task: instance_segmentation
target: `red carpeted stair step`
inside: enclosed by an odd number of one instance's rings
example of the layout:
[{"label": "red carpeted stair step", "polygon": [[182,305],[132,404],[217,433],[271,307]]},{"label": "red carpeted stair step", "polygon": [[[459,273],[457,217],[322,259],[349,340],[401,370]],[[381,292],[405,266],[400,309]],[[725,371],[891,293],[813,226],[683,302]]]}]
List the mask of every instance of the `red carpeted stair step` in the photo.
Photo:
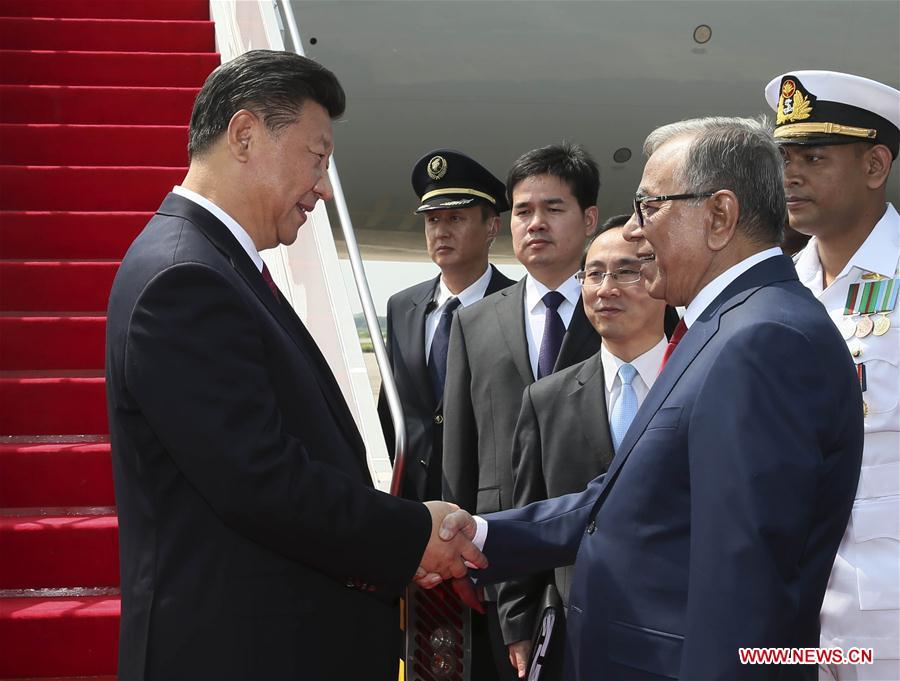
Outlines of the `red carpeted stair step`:
[{"label": "red carpeted stair step", "polygon": [[129,124],[134,125],[182,125],[189,120],[194,100],[200,88],[152,87],[141,88],[131,87],[19,85],[0,84],[0,122],[15,123]]},{"label": "red carpeted stair step", "polygon": [[0,210],[98,211],[155,211],[168,191],[183,179],[187,169],[174,167],[124,167],[106,166],[102,167],[50,166],[0,166]]},{"label": "red carpeted stair step", "polygon": [[49,441],[29,442],[9,442],[0,444],[0,506],[9,508],[75,506],[111,506],[115,505],[108,437],[93,436],[81,438],[43,438]]},{"label": "red carpeted stair step", "polygon": [[66,212],[34,211],[0,211],[0,258],[13,259],[45,259],[49,258],[70,259],[121,259],[129,246],[152,216],[153,212]]},{"label": "red carpeted stair step", "polygon": [[120,598],[114,591],[104,595],[82,595],[75,593],[52,597],[0,597],[0,678],[63,676],[84,676],[116,674]]},{"label": "red carpeted stair step", "polygon": [[14,436],[72,434],[101,434],[109,431],[105,400],[105,382],[102,371],[74,371],[36,372],[0,372],[0,433]]},{"label": "red carpeted stair step", "polygon": [[209,19],[209,0],[0,0],[0,16],[17,16],[138,19],[205,20]]},{"label": "red carpeted stair step", "polygon": [[23,50],[80,50],[103,51],[177,52],[215,52],[214,24],[209,21],[165,21],[15,17],[0,17],[0,44],[4,49]]},{"label": "red carpeted stair step", "polygon": [[0,314],[0,370],[98,369],[104,366],[105,316],[20,315]]},{"label": "red carpeted stair step", "polygon": [[0,124],[0,165],[14,165],[141,166],[187,166],[187,126],[136,126]]},{"label": "red carpeted stair step", "polygon": [[0,50],[0,76],[6,84],[97,85],[112,86],[161,86],[200,87],[210,72],[221,62],[218,54],[202,53],[99,52]]},{"label": "red carpeted stair step", "polygon": [[91,509],[66,509],[66,514],[54,515],[36,514],[10,515],[0,514],[0,556],[16,556],[15,560],[0,560],[0,589],[32,589],[73,586],[92,587],[117,586],[119,582],[117,520],[114,509],[108,509],[106,513],[94,514]]},{"label": "red carpeted stair step", "polygon": [[2,260],[0,264],[0,311],[7,312],[33,311],[70,312],[105,312],[112,283],[120,261],[22,261]]}]

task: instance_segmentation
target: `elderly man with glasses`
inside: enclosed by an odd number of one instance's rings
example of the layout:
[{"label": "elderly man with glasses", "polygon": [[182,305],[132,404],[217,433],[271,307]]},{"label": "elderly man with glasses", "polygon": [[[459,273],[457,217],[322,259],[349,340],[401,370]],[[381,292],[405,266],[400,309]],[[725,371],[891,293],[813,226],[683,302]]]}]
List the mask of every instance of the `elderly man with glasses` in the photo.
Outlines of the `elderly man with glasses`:
[{"label": "elderly man with glasses", "polygon": [[807,657],[789,657],[784,663],[749,663],[748,655],[764,653],[763,648],[815,649],[819,642],[819,613],[834,557],[847,523],[859,474],[863,436],[860,387],[847,348],[823,307],[799,281],[790,259],[777,248],[786,219],[782,158],[770,131],[762,123],[748,119],[708,118],[672,124],[653,131],[644,144],[648,158],[639,189],[636,217],[625,229],[626,238],[635,241],[649,295],[686,308],[663,369],[624,437],[604,477],[593,480],[585,491],[476,519],[459,510],[444,519],[442,537],[461,530],[483,548],[491,566],[477,577],[486,582],[575,562],[567,619],[567,679],[816,679],[817,670]]}]

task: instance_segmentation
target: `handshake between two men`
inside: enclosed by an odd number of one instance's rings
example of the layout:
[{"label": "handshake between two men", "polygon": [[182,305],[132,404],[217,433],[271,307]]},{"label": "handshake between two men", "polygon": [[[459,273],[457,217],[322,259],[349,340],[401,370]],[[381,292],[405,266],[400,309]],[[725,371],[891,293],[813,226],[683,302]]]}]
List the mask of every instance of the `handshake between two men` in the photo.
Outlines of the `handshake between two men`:
[{"label": "handshake between two men", "polygon": [[414,581],[419,588],[429,589],[435,587],[444,581],[452,580],[451,585],[454,591],[463,603],[479,612],[485,612],[472,582],[466,577],[469,568],[485,569],[488,565],[487,558],[473,542],[476,534],[476,522],[471,515],[454,504],[438,501],[424,502],[432,516],[432,531],[420,565],[416,572]]}]

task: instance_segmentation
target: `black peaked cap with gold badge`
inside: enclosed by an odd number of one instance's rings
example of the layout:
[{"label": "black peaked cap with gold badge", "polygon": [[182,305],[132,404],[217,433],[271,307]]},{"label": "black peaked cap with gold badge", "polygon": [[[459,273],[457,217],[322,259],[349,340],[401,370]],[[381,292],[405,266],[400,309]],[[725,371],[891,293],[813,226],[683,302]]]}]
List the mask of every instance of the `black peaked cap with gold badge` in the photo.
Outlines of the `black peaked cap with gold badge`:
[{"label": "black peaked cap with gold badge", "polygon": [[415,212],[420,213],[427,211],[468,207],[480,202],[494,208],[498,214],[509,210],[504,183],[473,159],[458,151],[447,149],[437,149],[426,154],[417,161],[412,171],[412,186],[421,203]]},{"label": "black peaked cap with gold badge", "polygon": [[774,134],[779,144],[828,145],[866,141],[886,145],[896,159],[900,142],[900,91],[879,82],[851,74],[817,70],[804,70],[787,73],[774,79],[765,87],[766,100],[776,114]]}]

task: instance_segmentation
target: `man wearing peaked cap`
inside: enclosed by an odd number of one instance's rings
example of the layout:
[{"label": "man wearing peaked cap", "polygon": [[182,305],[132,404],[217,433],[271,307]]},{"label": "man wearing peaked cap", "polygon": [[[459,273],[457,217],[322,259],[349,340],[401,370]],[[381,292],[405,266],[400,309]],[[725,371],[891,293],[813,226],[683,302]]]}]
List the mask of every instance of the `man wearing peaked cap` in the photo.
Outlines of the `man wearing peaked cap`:
[{"label": "man wearing peaked cap", "polygon": [[830,665],[821,669],[822,679],[900,679],[900,430],[900,318],[895,311],[900,279],[900,215],[886,199],[886,183],[900,143],[900,92],[889,86],[854,75],[824,71],[795,71],[773,79],[766,88],[766,98],[776,112],[775,135],[782,147],[785,163],[785,185],[790,227],[813,238],[795,259],[799,278],[825,306],[847,343],[859,376],[865,419],[865,442],[860,476],[850,523],[839,549],[824,600],[821,617],[821,646],[848,649],[856,646],[874,649],[874,665]]},{"label": "man wearing peaked cap", "polygon": [[464,208],[480,204],[497,215],[509,210],[504,183],[473,159],[460,152],[447,149],[438,149],[423,156],[415,165],[412,172],[412,186],[421,202],[416,214],[435,210]]},{"label": "man wearing peaked cap", "polygon": [[[412,172],[412,185],[420,204],[415,212],[424,216],[426,246],[429,257],[442,270],[440,275],[395,294],[389,299],[387,309],[387,350],[406,420],[408,449],[401,495],[416,500],[441,498],[442,401],[450,323],[456,306],[467,306],[513,283],[488,262],[489,249],[500,227],[500,213],[508,210],[504,184],[480,164],[463,153],[447,149],[438,149],[424,155],[415,165]],[[383,390],[379,399],[379,410],[389,452],[393,457],[394,431]]]},{"label": "man wearing peaked cap", "polygon": [[[426,154],[414,165],[411,182],[420,204],[415,212],[423,215],[426,246],[429,257],[442,270],[440,275],[394,294],[387,304],[387,351],[404,415],[407,434],[406,464],[401,489],[401,496],[420,501],[441,498],[443,435],[443,386],[447,370],[447,353],[451,323],[457,307],[466,307],[514,283],[488,262],[489,249],[501,226],[500,214],[508,210],[504,184],[475,160],[460,152],[447,149],[437,149]],[[489,679],[495,675],[483,617],[472,613],[473,636],[472,679]],[[389,453],[394,455],[394,429],[383,388],[377,405]]]}]

